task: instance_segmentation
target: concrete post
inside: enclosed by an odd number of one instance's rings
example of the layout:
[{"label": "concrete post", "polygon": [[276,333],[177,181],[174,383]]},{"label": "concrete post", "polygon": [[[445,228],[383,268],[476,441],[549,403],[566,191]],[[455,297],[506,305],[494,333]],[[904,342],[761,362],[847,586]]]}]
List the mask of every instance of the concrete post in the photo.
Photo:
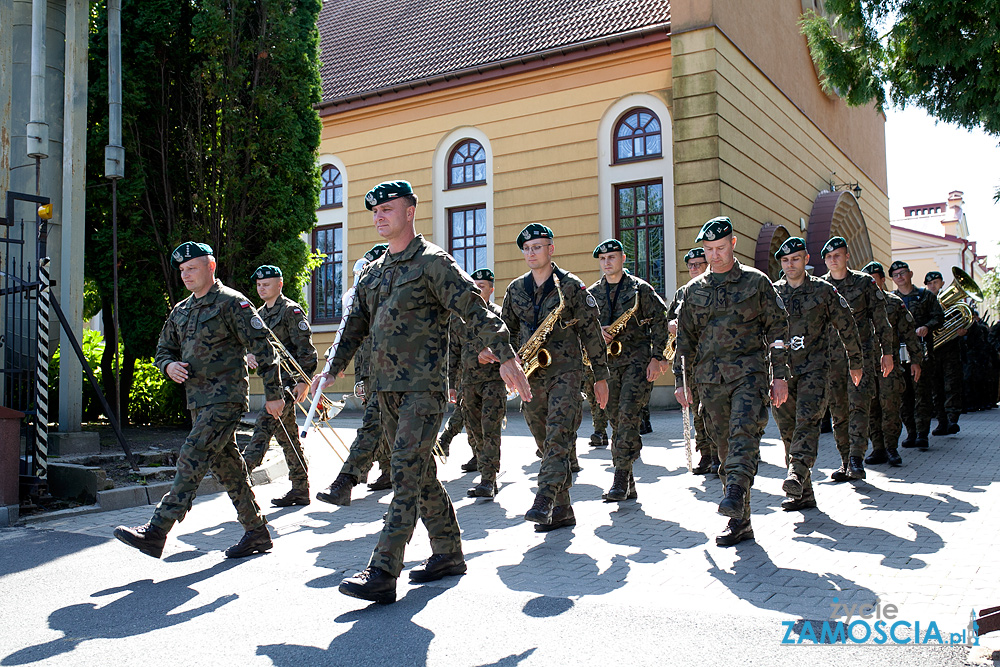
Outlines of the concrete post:
[{"label": "concrete post", "polygon": [[13,67],[12,57],[13,31],[14,20],[12,0],[0,0],[0,198],[4,197],[9,188],[10,183],[11,149],[11,114]]}]

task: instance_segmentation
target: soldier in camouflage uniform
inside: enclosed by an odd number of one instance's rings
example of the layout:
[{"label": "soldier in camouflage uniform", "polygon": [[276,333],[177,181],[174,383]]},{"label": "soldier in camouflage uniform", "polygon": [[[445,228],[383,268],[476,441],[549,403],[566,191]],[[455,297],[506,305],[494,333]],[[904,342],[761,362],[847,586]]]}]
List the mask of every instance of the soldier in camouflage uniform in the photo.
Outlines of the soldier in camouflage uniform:
[{"label": "soldier in camouflage uniform", "polygon": [[609,443],[607,433],[608,419],[606,411],[599,406],[594,395],[593,386],[596,381],[591,368],[585,366],[581,390],[588,402],[590,408],[594,431],[590,437],[590,445],[593,447],[607,447]]},{"label": "soldier in camouflage uniform", "polygon": [[[920,379],[923,350],[919,339],[916,335],[914,321],[902,300],[894,294],[886,293],[886,309],[888,319],[900,344],[894,353],[894,369],[887,377],[877,377],[877,395],[872,403],[870,429],[870,435],[873,451],[865,460],[866,464],[888,463],[896,467],[903,465],[897,448],[902,427],[900,415],[902,398],[906,384],[905,375],[909,374],[915,383]],[[872,276],[880,290],[885,291],[885,274],[881,263],[873,261],[862,270]]]},{"label": "soldier in camouflage uniform", "polygon": [[209,245],[185,241],[171,255],[171,264],[180,270],[182,280],[192,295],[174,306],[161,331],[154,364],[171,380],[184,385],[188,408],[192,414],[192,430],[178,453],[177,472],[170,490],[159,502],[148,524],[133,528],[120,526],[113,531],[116,538],[148,555],[159,558],[169,531],[175,522],[182,520],[190,509],[200,482],[209,471],[225,486],[246,532],[238,543],[226,551],[226,557],[238,558],[269,550],[272,546],[271,538],[250,486],[247,468],[236,446],[235,431],[243,414],[248,408],[249,379],[245,357],[248,350],[255,355],[267,399],[265,409],[275,419],[280,419],[285,408],[277,363],[262,322],[247,299],[242,294],[225,286],[215,278],[216,262]]},{"label": "soldier in camouflage uniform", "polygon": [[[719,506],[718,512],[730,518],[727,528],[715,540],[719,546],[731,546],[753,537],[750,515],[750,489],[758,469],[760,440],[768,420],[768,397],[776,408],[786,401],[788,369],[786,362],[787,317],[783,306],[766,274],[737,262],[734,255],[736,240],[729,217],[719,217],[706,222],[696,240],[702,243],[711,270],[687,284],[678,317],[677,349],[673,367],[674,377],[682,378],[682,361],[692,360],[693,372],[687,376],[697,387],[710,436],[716,444],[723,467],[719,473],[725,487],[725,496]],[[679,385],[674,394],[683,407],[692,406],[694,396]],[[774,380],[768,382],[769,367]]]},{"label": "soldier in camouflage uniform", "polygon": [[[449,373],[454,392],[462,394],[467,432],[481,477],[478,485],[467,490],[470,497],[494,498],[498,490],[496,480],[500,465],[502,425],[506,410],[506,387],[494,364],[480,364],[478,357],[482,346],[463,321],[453,314],[451,324]],[[501,316],[501,309],[490,300],[494,290],[494,273],[489,269],[479,269],[471,275],[484,301],[494,314]]]},{"label": "soldier in camouflage uniform", "polygon": [[[367,487],[374,492],[392,488],[390,476],[389,449],[382,426],[377,392],[373,389],[375,382],[372,371],[372,338],[370,334],[358,349],[354,359],[356,379],[363,393],[364,408],[362,422],[339,474],[327,491],[316,493],[317,499],[334,505],[347,506],[351,505],[351,494],[354,486],[367,479],[374,462],[378,462],[381,475]],[[367,266],[384,254],[388,246],[384,243],[373,246],[355,265],[355,289]]]},{"label": "soldier in camouflage uniform", "polygon": [[860,383],[856,387],[850,380],[847,360],[835,330],[829,332],[831,362],[830,381],[830,408],[836,444],[842,460],[842,466],[831,474],[831,479],[836,482],[865,478],[864,459],[868,446],[870,411],[877,375],[887,376],[893,369],[893,354],[897,347],[894,334],[886,316],[885,293],[877,288],[870,275],[847,268],[850,256],[846,239],[838,236],[828,240],[821,253],[829,271],[823,278],[832,284],[848,302],[851,308],[861,337],[864,354],[864,367]]},{"label": "soldier in camouflage uniform", "polygon": [[[516,359],[502,320],[486,307],[470,277],[462,271],[448,253],[427,241],[415,231],[416,198],[408,181],[392,181],[379,184],[364,197],[367,209],[372,210],[375,229],[388,243],[388,251],[368,267],[358,285],[356,297],[337,348],[331,351],[329,373],[332,377],[344,370],[368,334],[372,336],[373,368],[385,435],[392,444],[391,457],[393,496],[377,546],[365,571],[342,581],[339,590],[344,594],[384,604],[396,601],[396,581],[404,565],[404,552],[419,517],[425,524],[434,555],[409,573],[411,582],[426,582],[464,573],[467,568],[461,546],[460,530],[452,502],[437,476],[437,468],[432,452],[447,400],[448,325],[451,313],[457,313],[492,351],[486,361],[501,362],[501,376],[530,402],[530,388]],[[313,381],[314,390],[325,378],[321,373]]]},{"label": "soldier in camouflage uniform", "polygon": [[[665,369],[663,353],[667,342],[666,308],[662,299],[647,282],[624,271],[626,257],[622,244],[616,239],[608,239],[596,247],[593,254],[600,262],[602,278],[587,289],[599,307],[604,341],[608,345],[609,393],[607,412],[612,425],[612,459],[615,470],[613,486],[602,496],[608,503],[637,498],[632,467],[639,456],[642,445],[640,433],[641,408],[648,403],[651,384]],[[634,310],[625,327],[614,336],[607,328],[627,311]]]},{"label": "soldier in camouflage uniform", "polygon": [[[306,375],[301,377],[293,368],[291,375],[281,378],[286,392],[285,408],[279,421],[262,410],[257,418],[252,438],[242,453],[248,469],[251,473],[262,463],[272,437],[276,437],[283,450],[292,487],[286,495],[272,500],[272,505],[276,507],[301,506],[310,504],[306,458],[300,443],[295,408],[296,404],[305,398],[310,378],[317,365],[317,354],[312,342],[310,326],[300,306],[282,294],[283,278],[279,266],[263,265],[256,270],[253,275],[258,293],[264,303],[258,314]],[[255,356],[249,353],[246,359],[251,370],[257,366]]]},{"label": "soldier in camouflage uniform", "polygon": [[[956,338],[937,347],[931,352],[929,360],[932,366],[927,376],[932,384],[933,411],[939,423],[931,434],[937,436],[960,433],[958,421],[963,409],[963,393],[966,388],[962,370],[962,343],[960,339],[968,334],[966,329],[958,329]],[[942,274],[936,270],[926,273],[924,282],[926,289],[937,296],[943,287],[944,283]],[[942,314],[942,326],[945,320]]]},{"label": "soldier in camouflage uniform", "polygon": [[[696,388],[692,385],[688,388],[692,391],[694,408],[692,416],[693,425],[695,430],[695,447],[701,458],[699,462],[692,470],[692,474],[699,475],[715,475],[719,473],[720,462],[717,449],[707,434]],[[697,247],[688,251],[684,258],[691,281],[705,272],[708,267],[703,248]],[[685,286],[681,286],[676,291],[673,299],[667,309],[668,325],[668,333],[676,335],[677,327],[677,314],[683,298]],[[689,372],[693,371],[692,367]]]},{"label": "soldier in camouflage uniform", "polygon": [[[450,445],[454,438],[466,428],[466,418],[464,406],[464,400],[462,394],[457,394],[453,400],[453,406],[452,413],[444,429],[438,439],[441,449],[446,455],[450,455]],[[461,469],[466,472],[472,472],[478,470],[475,451],[473,451],[471,460],[461,465]],[[472,443],[470,439],[470,448]]]},{"label": "soldier in camouflage uniform", "polygon": [[[895,261],[890,266],[889,273],[897,288],[893,293],[902,299],[908,311],[913,317],[916,335],[922,339],[926,350],[926,366],[934,367],[933,355],[937,352],[932,349],[932,333],[944,323],[944,314],[935,294],[929,290],[917,287],[912,284],[912,272],[904,261]],[[923,380],[919,382],[904,374],[906,385],[902,400],[901,419],[907,430],[907,438],[902,442],[902,447],[927,449],[929,445],[928,437],[933,410],[933,398],[932,394],[933,372],[922,375]]]},{"label": "soldier in camouflage uniform", "polygon": [[788,497],[781,505],[785,511],[795,511],[817,506],[810,473],[818,454],[820,421],[825,413],[827,404],[826,392],[829,381],[828,331],[835,331],[848,356],[851,382],[856,385],[862,380],[863,356],[858,331],[847,300],[828,283],[807,273],[808,255],[803,238],[793,237],[782,243],[775,255],[786,276],[773,285],[788,312],[788,360],[791,376],[788,382],[788,400],[772,411],[785,448],[787,475],[782,487]]},{"label": "soldier in camouflage uniform", "polygon": [[[597,402],[603,409],[608,401],[606,350],[600,327],[596,302],[577,277],[558,268],[552,260],[554,249],[552,229],[532,222],[518,234],[517,243],[530,270],[509,284],[502,306],[502,316],[511,333],[511,342],[522,347],[562,302],[563,309],[543,346],[552,359],[547,367],[540,367],[531,374],[530,381],[535,400],[521,408],[542,457],[538,478],[538,492],[524,519],[537,524],[535,530],[541,532],[576,524],[569,491],[572,484],[570,453],[575,447],[576,433],[581,421],[582,399],[580,389],[583,373],[583,350],[588,355],[597,381],[594,388]],[[521,359],[527,366],[529,359]]]}]

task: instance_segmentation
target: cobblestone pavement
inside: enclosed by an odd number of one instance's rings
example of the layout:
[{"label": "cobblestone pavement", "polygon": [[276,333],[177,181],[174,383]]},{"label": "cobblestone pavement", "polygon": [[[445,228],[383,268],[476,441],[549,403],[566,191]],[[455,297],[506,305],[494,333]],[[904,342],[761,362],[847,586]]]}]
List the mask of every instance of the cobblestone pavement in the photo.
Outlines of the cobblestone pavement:
[{"label": "cobblestone pavement", "polygon": [[[830,620],[834,604],[896,606],[898,619],[936,623],[944,634],[966,628],[971,610],[1000,604],[1000,534],[996,528],[1000,489],[994,482],[1000,469],[1000,412],[963,415],[960,435],[932,438],[930,450],[903,449],[904,467],[869,466],[867,480],[835,485],[828,476],[840,463],[831,434],[823,434],[815,481],[818,509],[789,513],[780,510],[783,453],[773,420],[765,433],[760,469],[752,494],[755,541],[720,549],[713,541],[727,521],[715,512],[722,490],[718,479],[687,473],[679,412],[657,412],[635,471],[639,500],[605,504],[600,497],[612,481],[610,450],[589,447],[589,414],[579,432],[578,450],[582,467],[572,491],[578,526],[541,535],[521,518],[532,502],[538,463],[522,416],[511,411],[504,436],[499,496],[493,501],[467,499],[465,492],[478,478],[458,468],[470,455],[464,434],[451,443],[452,456],[439,473],[457,507],[469,569],[465,576],[413,587],[400,578],[398,604],[372,613],[401,615],[402,642],[417,645],[416,655],[391,654],[398,663],[497,664],[592,664],[608,644],[574,660],[558,661],[560,641],[534,640],[528,627],[510,649],[470,658],[453,645],[438,650],[422,632],[422,615],[478,628],[475,640],[489,644],[531,618],[577,619],[583,642],[628,639],[645,614],[672,623],[666,633],[680,632],[697,618],[726,617],[718,638],[696,631],[712,647],[738,640],[777,646],[785,633],[781,621],[795,621],[793,639],[807,620]],[[150,506],[63,519],[0,531],[0,547],[20,539],[39,551],[35,566],[0,567],[0,590],[17,591],[9,600],[31,600],[30,581],[68,571],[94,580],[84,596],[76,583],[65,600],[51,592],[21,617],[29,631],[0,638],[0,666],[61,657],[82,643],[107,642],[118,636],[91,618],[90,634],[73,625],[74,615],[169,588],[171,603],[121,636],[135,637],[158,632],[233,604],[245,605],[252,643],[240,664],[257,656],[261,664],[285,664],[282,646],[297,646],[296,661],[341,663],[308,651],[371,645],[350,634],[363,623],[327,629],[323,639],[297,632],[319,609],[340,623],[358,620],[366,604],[335,593],[341,578],[366,566],[392,492],[369,492],[359,484],[350,508],[314,502],[308,507],[267,511],[276,546],[272,553],[235,564],[217,554],[241,537],[234,510],[224,493],[199,499],[187,519],[173,529],[162,561],[156,562],[108,538],[114,525],[145,523]],[[341,461],[313,434],[307,444],[313,495],[334,480]],[[431,555],[425,532],[419,525],[407,552],[407,568]],[[290,488],[284,479],[255,489],[263,508]],[[631,654],[633,664],[672,663],[661,650]],[[336,432],[349,444],[359,419],[341,414]],[[758,664],[802,664],[790,652],[830,648],[788,649]],[[962,663],[954,649],[944,649],[926,664]],[[74,555],[89,550],[99,565],[81,572]],[[589,626],[621,623],[587,638]],[[0,620],[7,627],[14,603],[3,605]],[[207,655],[224,650],[210,642],[198,646]],[[378,641],[379,625],[368,625],[369,641]],[[225,665],[235,659],[232,651],[215,656]],[[906,663],[923,664],[917,652],[910,651]],[[460,609],[461,617],[449,617],[445,609]],[[343,664],[367,664],[361,657]]]}]

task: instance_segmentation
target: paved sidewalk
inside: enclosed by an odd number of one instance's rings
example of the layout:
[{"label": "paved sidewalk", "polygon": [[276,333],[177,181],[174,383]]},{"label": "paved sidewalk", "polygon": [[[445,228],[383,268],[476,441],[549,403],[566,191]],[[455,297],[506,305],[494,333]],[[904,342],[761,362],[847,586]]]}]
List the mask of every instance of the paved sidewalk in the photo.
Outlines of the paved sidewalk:
[{"label": "paved sidewalk", "polygon": [[[494,502],[468,499],[464,492],[477,478],[458,469],[471,455],[463,434],[452,443],[452,456],[440,473],[457,507],[469,569],[467,576],[411,587],[402,576],[396,606],[378,609],[335,593],[341,579],[367,565],[391,492],[370,493],[357,486],[350,508],[322,504],[267,512],[275,542],[274,552],[239,563],[225,562],[220,553],[241,536],[232,505],[223,493],[198,500],[189,517],[172,532],[162,561],[154,561],[109,539],[113,526],[146,522],[149,506],[0,530],[0,548],[19,539],[34,559],[28,566],[0,566],[0,591],[14,592],[0,612],[0,622],[7,629],[16,608],[26,630],[0,637],[0,665],[91,658],[120,637],[156,639],[180,623],[211,632],[210,616],[246,623],[246,649],[234,650],[225,635],[197,646],[202,657],[214,655],[219,664],[364,664],[385,631],[416,652],[387,655],[398,664],[602,664],[609,648],[628,641],[632,664],[669,664],[689,650],[724,647],[727,665],[739,662],[728,647],[753,646],[765,664],[802,664],[804,651],[838,650],[837,660],[886,665],[900,660],[902,648],[779,648],[784,620],[796,622],[796,637],[805,620],[830,620],[833,603],[896,605],[899,619],[937,623],[944,634],[964,630],[971,610],[1000,604],[1000,536],[992,519],[1000,509],[999,412],[963,415],[960,435],[932,439],[930,451],[901,450],[905,467],[870,466],[867,480],[835,485],[828,476],[839,463],[831,433],[822,436],[815,482],[819,508],[796,514],[780,511],[783,453],[773,421],[767,430],[752,498],[755,541],[726,549],[713,543],[727,520],[715,512],[722,491],[719,479],[691,476],[686,469],[679,412],[657,412],[635,471],[639,501],[607,504],[599,497],[612,481],[610,450],[588,447],[589,415],[585,415],[577,446],[583,468],[572,491],[578,526],[539,535],[521,518],[532,502],[538,463],[522,416],[512,411],[504,434],[501,491]],[[314,494],[333,481],[341,462],[315,434],[306,445]],[[123,600],[135,626],[119,634],[87,615]],[[926,649],[906,652],[909,664],[962,664],[960,649]],[[66,571],[94,579],[39,596],[28,593],[34,581],[53,581]],[[425,532],[419,525],[407,552],[407,568],[431,555]],[[255,488],[261,506],[288,490],[287,479]],[[368,613],[394,618],[400,626],[367,625],[368,635],[351,635]],[[350,443],[358,418],[344,414],[335,421],[343,441]],[[558,641],[530,623],[557,618],[564,636]],[[337,619],[336,626],[316,630],[317,614]],[[462,641],[476,644],[475,658],[462,652]],[[84,551],[101,565],[84,571]],[[158,590],[171,602],[157,606]]]}]

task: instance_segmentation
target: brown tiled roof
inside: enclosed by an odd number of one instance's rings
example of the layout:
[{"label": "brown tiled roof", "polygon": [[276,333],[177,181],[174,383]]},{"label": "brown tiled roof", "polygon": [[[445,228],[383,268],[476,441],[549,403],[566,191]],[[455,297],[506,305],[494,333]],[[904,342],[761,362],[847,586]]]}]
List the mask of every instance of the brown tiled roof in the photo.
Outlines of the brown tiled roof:
[{"label": "brown tiled roof", "polygon": [[656,26],[668,30],[670,18],[669,0],[454,0],[325,0],[318,20],[321,42],[321,72],[324,102],[340,101],[413,82],[521,58],[527,58],[556,49],[570,49],[604,38],[617,38]]}]

